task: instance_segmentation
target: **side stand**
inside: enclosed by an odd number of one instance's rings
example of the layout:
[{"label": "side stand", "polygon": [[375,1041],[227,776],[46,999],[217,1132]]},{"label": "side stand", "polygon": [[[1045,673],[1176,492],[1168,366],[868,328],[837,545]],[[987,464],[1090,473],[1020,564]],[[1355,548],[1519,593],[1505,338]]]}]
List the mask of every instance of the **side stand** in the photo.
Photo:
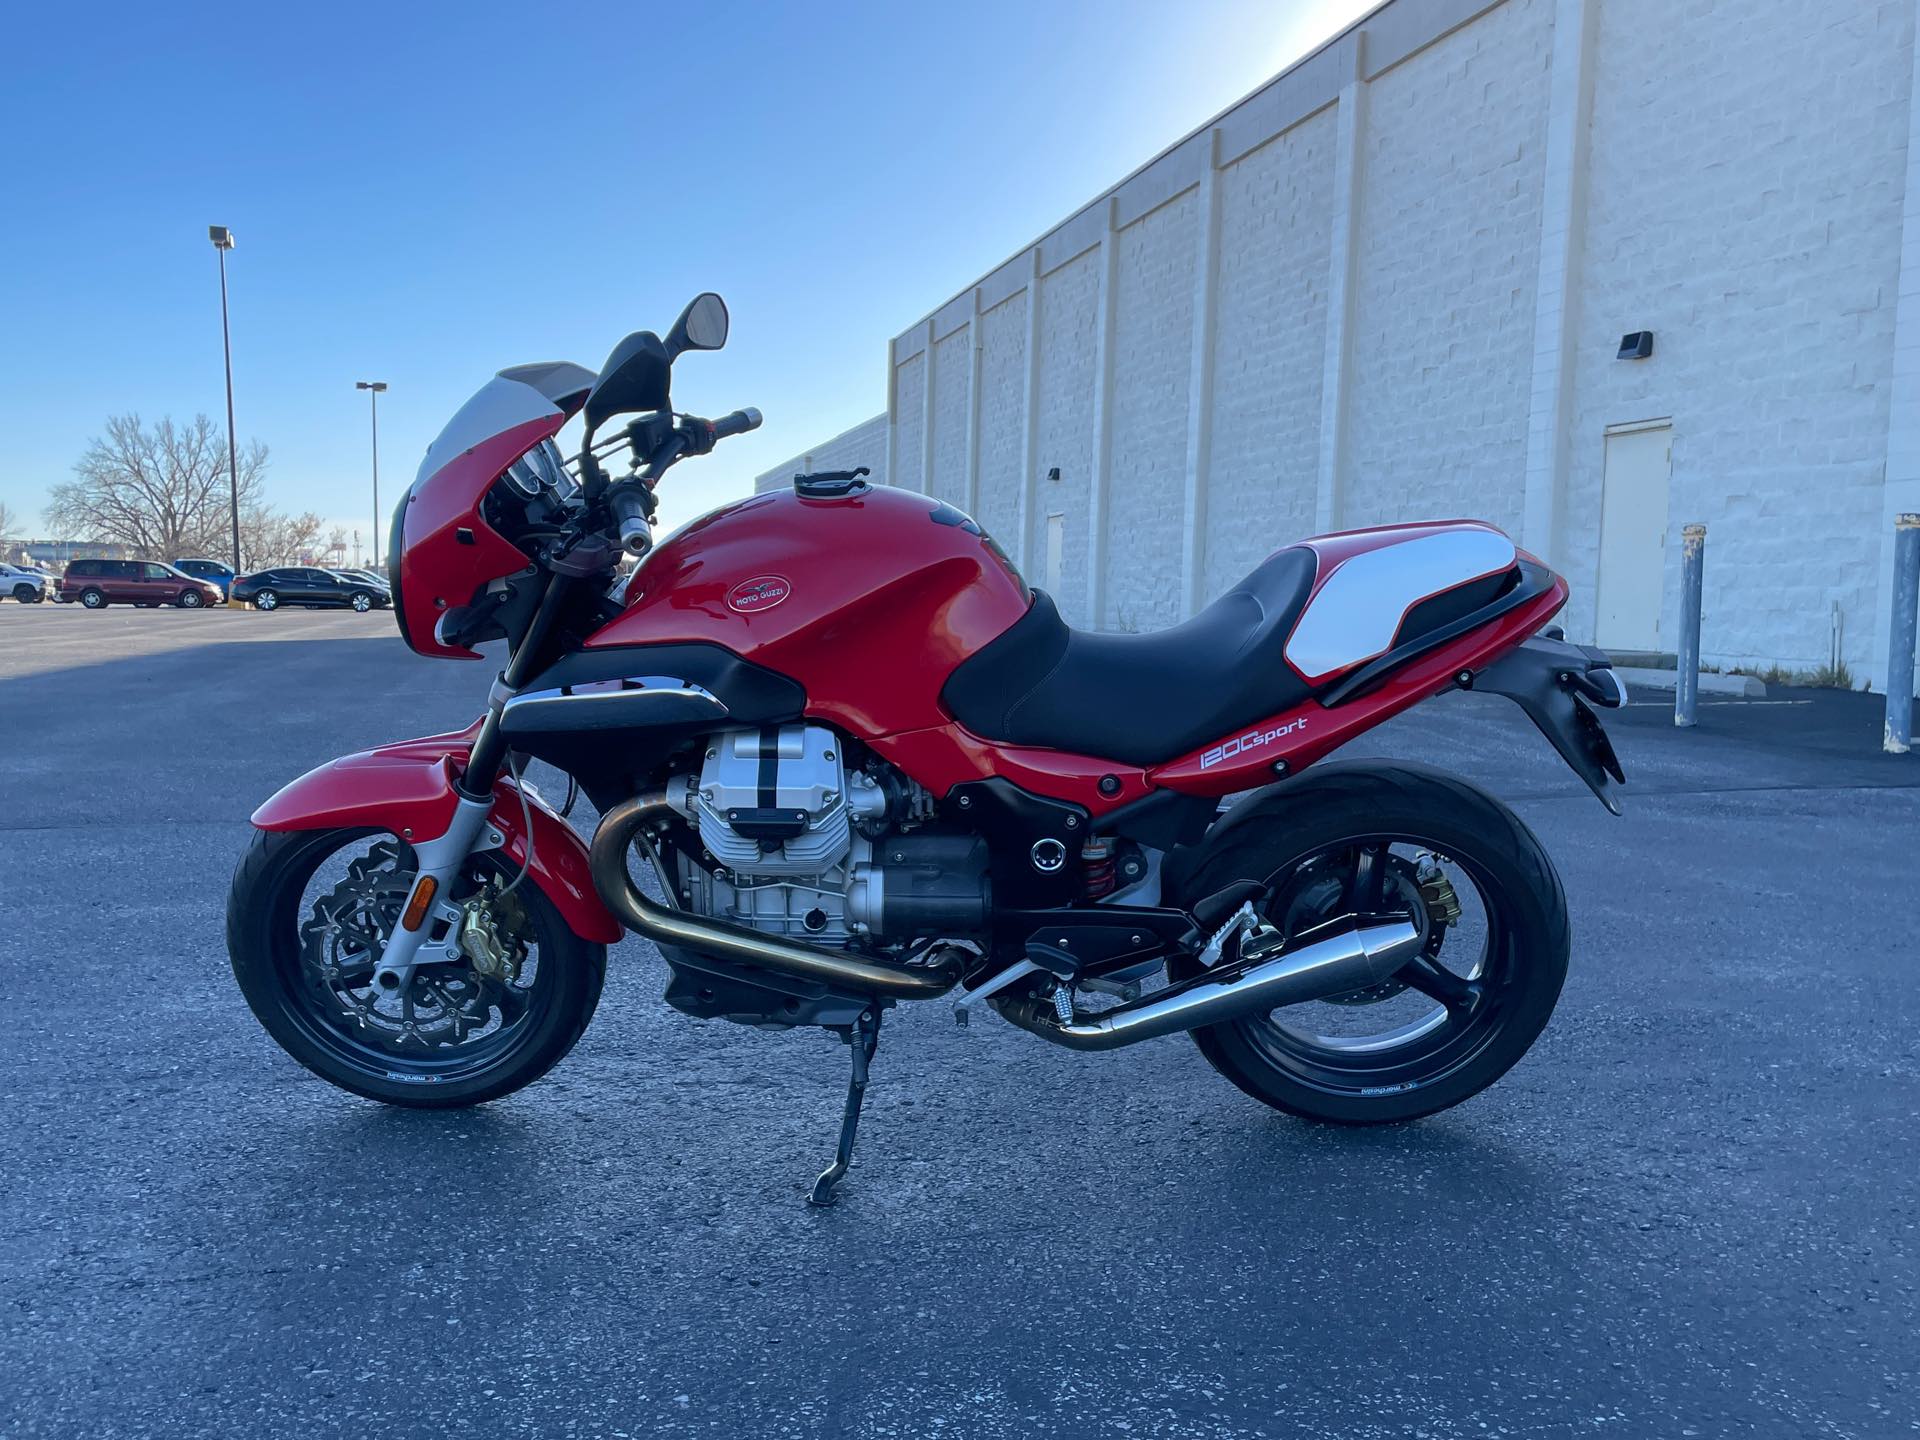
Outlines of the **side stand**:
[{"label": "side stand", "polygon": [[868,1080],[869,1066],[877,1046],[881,1021],[881,1010],[877,1001],[868,1005],[846,1036],[851,1055],[851,1072],[835,1160],[817,1179],[809,1196],[809,1204],[818,1207],[829,1207],[836,1203],[836,1188],[848,1171]]}]

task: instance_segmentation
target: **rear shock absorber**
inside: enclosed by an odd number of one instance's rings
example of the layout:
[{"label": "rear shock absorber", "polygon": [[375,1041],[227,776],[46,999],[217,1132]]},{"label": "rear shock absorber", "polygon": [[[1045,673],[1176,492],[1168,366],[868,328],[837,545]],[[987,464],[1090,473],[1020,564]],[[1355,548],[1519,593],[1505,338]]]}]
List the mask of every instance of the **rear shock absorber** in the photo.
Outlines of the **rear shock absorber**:
[{"label": "rear shock absorber", "polygon": [[1111,893],[1116,885],[1115,841],[1108,837],[1093,837],[1084,842],[1081,851],[1085,893],[1090,898],[1098,898]]}]

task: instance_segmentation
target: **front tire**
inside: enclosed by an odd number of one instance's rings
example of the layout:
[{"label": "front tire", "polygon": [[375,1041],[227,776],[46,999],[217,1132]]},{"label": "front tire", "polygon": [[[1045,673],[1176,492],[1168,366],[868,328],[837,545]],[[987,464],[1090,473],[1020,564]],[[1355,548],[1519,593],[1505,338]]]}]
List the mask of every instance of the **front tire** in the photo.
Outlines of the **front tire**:
[{"label": "front tire", "polygon": [[353,611],[364,614],[371,610],[373,603],[371,595],[366,592],[355,592],[350,599],[350,606]]},{"label": "front tire", "polygon": [[108,602],[103,593],[97,589],[89,588],[82,592],[79,598],[84,608],[95,610],[106,608]]},{"label": "front tire", "polygon": [[[228,906],[228,944],[233,971],[249,1007],[274,1040],[302,1065],[342,1089],[383,1103],[416,1108],[461,1108],[500,1098],[544,1076],[575,1044],[596,1010],[605,973],[605,947],[580,939],[530,879],[516,890],[535,967],[527,985],[486,987],[466,965],[420,966],[408,991],[381,1013],[369,982],[364,1000],[355,987],[356,971],[371,975],[372,951],[367,939],[340,941],[326,927],[382,941],[411,886],[412,850],[390,836],[364,830],[258,832],[234,875]],[[469,862],[466,894],[485,883],[503,887],[518,871],[497,852],[482,852]],[[330,893],[309,905],[309,889],[323,885],[322,866],[337,872],[345,855],[360,856]]]},{"label": "front tire", "polygon": [[198,592],[192,591],[185,591],[177,599],[177,607],[184,609],[193,609],[202,608],[206,602]]},{"label": "front tire", "polygon": [[[1256,880],[1266,887],[1255,908],[1285,900],[1299,924],[1313,924],[1349,901],[1342,856],[1383,872],[1390,896],[1375,888],[1376,907],[1407,904],[1430,930],[1434,922],[1408,852],[1444,860],[1479,897],[1473,953],[1440,960],[1453,931],[1443,924],[1431,952],[1387,984],[1331,1001],[1352,1016],[1399,1006],[1408,1019],[1377,1036],[1323,1036],[1291,1019],[1298,1006],[1195,1031],[1193,1036],[1206,1059],[1241,1090],[1278,1110],[1304,1118],[1355,1125],[1402,1122],[1450,1108],[1493,1084],[1527,1052],[1549,1020],[1565,979],[1571,939],[1564,890],[1550,860],[1530,830],[1508,807],[1457,778],[1422,766],[1353,764],[1318,769],[1290,784],[1277,808],[1228,825],[1183,888],[1189,900],[1215,894],[1237,881]],[[1313,900],[1332,885],[1334,900]]]}]

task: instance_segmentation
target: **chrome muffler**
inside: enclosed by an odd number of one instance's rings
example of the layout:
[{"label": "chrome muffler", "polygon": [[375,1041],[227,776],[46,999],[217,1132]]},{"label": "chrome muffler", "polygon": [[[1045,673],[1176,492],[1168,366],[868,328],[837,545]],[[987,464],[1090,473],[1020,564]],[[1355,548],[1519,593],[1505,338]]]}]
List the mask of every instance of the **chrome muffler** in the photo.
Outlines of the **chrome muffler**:
[{"label": "chrome muffler", "polygon": [[1410,920],[1398,919],[1362,924],[1346,922],[1329,933],[1290,942],[1290,948],[1266,958],[1257,954],[1093,1017],[1060,1022],[1052,1004],[1043,1000],[990,1000],[1011,1023],[1064,1047],[1085,1051],[1111,1050],[1168,1034],[1210,1026],[1310,1000],[1326,998],[1385,981],[1420,953],[1424,936]]},{"label": "chrome muffler", "polygon": [[641,794],[607,811],[596,831],[590,846],[590,873],[598,896],[623,923],[659,944],[678,946],[745,965],[811,980],[854,992],[899,999],[929,999],[945,994],[958,982],[963,956],[953,951],[938,952],[932,963],[898,966],[810,946],[659,905],[641,891],[631,877],[625,860],[632,841],[647,822],[673,813],[663,791]]}]

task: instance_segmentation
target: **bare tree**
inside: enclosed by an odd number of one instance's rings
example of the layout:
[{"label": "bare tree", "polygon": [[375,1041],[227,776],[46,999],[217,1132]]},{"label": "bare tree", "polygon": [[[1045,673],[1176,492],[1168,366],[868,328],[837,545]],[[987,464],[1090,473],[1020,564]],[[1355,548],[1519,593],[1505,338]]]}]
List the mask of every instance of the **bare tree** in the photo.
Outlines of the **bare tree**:
[{"label": "bare tree", "polygon": [[243,510],[241,517],[241,555],[243,573],[278,565],[305,563],[319,549],[324,520],[312,511],[290,516],[261,503]]},{"label": "bare tree", "polygon": [[[109,417],[104,435],[95,438],[74,468],[75,479],[53,486],[46,514],[49,525],[75,537],[123,544],[146,556],[160,558],[199,553],[225,554],[231,543],[226,447],[206,415],[183,427],[165,417],[148,429],[136,414]],[[255,440],[237,457],[239,496],[243,515],[266,509],[261,491],[269,459],[266,447]]]},{"label": "bare tree", "polygon": [[0,558],[5,558],[10,552],[17,537],[15,532],[18,528],[18,519],[14,512],[4,503],[0,503]]}]

